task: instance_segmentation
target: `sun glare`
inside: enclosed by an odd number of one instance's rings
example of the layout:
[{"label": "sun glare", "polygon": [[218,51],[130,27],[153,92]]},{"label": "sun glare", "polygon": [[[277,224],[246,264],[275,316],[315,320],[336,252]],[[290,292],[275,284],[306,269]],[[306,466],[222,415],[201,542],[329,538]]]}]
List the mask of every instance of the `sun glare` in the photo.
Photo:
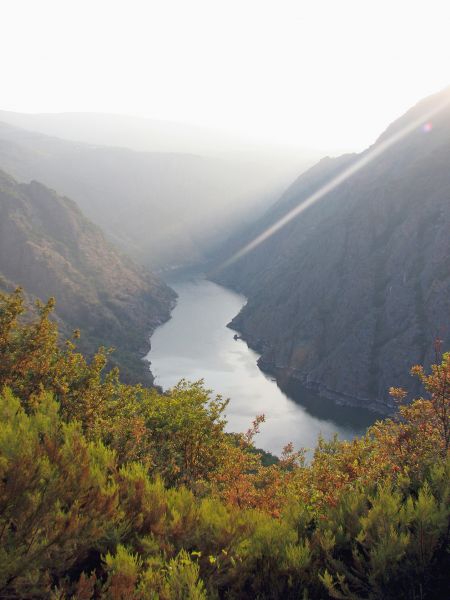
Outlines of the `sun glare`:
[{"label": "sun glare", "polygon": [[450,105],[450,94],[447,94],[443,102],[431,110],[425,112],[383,141],[376,144],[365,152],[358,160],[316,191],[306,199],[236,253],[219,268],[221,270],[239,260],[267,240],[306,210],[321,200],[328,194],[347,181],[354,175],[393,146],[418,129],[421,128],[424,133],[429,133],[433,128],[431,119]]}]

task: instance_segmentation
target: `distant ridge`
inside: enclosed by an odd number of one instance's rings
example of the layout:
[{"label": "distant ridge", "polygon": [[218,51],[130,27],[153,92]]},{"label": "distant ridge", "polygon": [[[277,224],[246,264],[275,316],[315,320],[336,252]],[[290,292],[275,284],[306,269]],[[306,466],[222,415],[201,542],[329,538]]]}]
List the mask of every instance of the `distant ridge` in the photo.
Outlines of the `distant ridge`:
[{"label": "distant ridge", "polygon": [[[38,180],[75,200],[87,217],[100,226],[109,238],[139,262],[153,269],[163,269],[207,262],[212,248],[225,239],[235,228],[255,214],[260,214],[280,192],[295,172],[310,165],[311,159],[293,156],[288,159],[283,158],[275,165],[275,157],[270,155],[256,160],[253,156],[229,158],[208,157],[176,151],[181,146],[174,143],[171,152],[144,152],[118,146],[116,142],[121,140],[125,146],[125,136],[118,135],[113,148],[103,144],[72,141],[55,136],[55,128],[49,128],[50,135],[18,127],[32,121],[35,115],[20,115],[2,112],[0,116],[0,167],[20,181]],[[90,122],[89,116],[79,132],[85,131],[90,123],[94,138],[100,141],[108,141],[101,132],[97,137],[96,127],[102,129],[102,116],[93,115]],[[1,122],[2,116],[10,119],[15,124]],[[70,132],[64,127],[66,134],[70,136]]]}]

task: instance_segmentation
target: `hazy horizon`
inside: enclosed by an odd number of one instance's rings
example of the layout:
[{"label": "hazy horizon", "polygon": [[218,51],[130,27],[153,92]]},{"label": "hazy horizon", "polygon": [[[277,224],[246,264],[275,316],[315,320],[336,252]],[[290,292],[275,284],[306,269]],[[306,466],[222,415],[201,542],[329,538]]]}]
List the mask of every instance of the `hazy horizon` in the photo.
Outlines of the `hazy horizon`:
[{"label": "hazy horizon", "polygon": [[159,122],[187,125],[214,134],[241,139],[250,143],[333,153],[362,150],[374,142],[380,131],[422,98],[448,86],[448,52],[447,33],[450,23],[449,5],[439,0],[428,2],[364,3],[348,0],[338,4],[331,2],[221,2],[197,0],[187,3],[176,0],[164,2],[73,2],[8,0],[2,5],[5,26],[0,43],[4,60],[2,106],[4,110],[23,113],[96,113],[142,117]]}]

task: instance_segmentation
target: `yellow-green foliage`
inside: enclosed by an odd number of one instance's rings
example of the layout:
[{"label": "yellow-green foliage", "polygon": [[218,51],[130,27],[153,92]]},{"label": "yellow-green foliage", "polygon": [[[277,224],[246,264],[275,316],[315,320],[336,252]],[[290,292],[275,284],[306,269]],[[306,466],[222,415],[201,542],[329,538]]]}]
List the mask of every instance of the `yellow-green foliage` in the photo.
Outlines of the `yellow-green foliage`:
[{"label": "yellow-green foliage", "polygon": [[[448,591],[450,478],[449,446],[450,358],[447,354],[428,376],[418,366],[413,369],[428,389],[428,396],[400,409],[400,418],[377,423],[364,437],[348,442],[319,440],[310,466],[288,447],[278,463],[265,467],[252,442],[261,418],[243,435],[227,435],[224,430],[226,401],[211,397],[201,384],[182,382],[167,394],[120,383],[117,371],[102,376],[108,352],[102,351],[89,363],[76,351],[74,339],[59,346],[56,326],[49,320],[53,303],[39,306],[34,319],[22,321],[23,301],[20,291],[0,298],[0,598],[152,599],[159,600],[344,598],[353,599],[445,598]],[[402,390],[392,389],[395,396],[403,397]]]},{"label": "yellow-green foliage", "polygon": [[0,589],[4,595],[13,588],[19,597],[29,597],[45,588],[50,576],[62,577],[76,563],[85,559],[107,534],[118,506],[118,489],[111,475],[115,467],[115,453],[98,442],[88,442],[76,422],[64,423],[58,413],[58,406],[48,393],[43,392],[34,411],[27,415],[18,400],[6,389],[0,399],[1,428],[0,433]]}]

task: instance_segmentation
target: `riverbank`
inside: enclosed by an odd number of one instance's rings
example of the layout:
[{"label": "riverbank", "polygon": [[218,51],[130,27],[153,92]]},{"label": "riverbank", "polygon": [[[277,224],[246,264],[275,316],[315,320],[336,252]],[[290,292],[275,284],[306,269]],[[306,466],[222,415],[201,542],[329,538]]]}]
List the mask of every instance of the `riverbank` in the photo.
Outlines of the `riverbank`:
[{"label": "riverbank", "polygon": [[206,387],[230,400],[227,412],[229,431],[246,431],[257,414],[265,414],[266,420],[256,441],[257,445],[275,454],[279,454],[283,446],[291,440],[296,446],[314,447],[319,433],[328,439],[337,433],[341,438],[349,439],[364,432],[367,426],[374,421],[373,415],[367,416],[366,412],[356,409],[348,411],[331,403],[327,406],[311,393],[295,396],[294,390],[284,390],[273,378],[262,371],[257,365],[260,355],[240,339],[234,339],[234,332],[226,326],[247,302],[244,296],[203,278],[171,283],[178,295],[178,302],[169,321],[157,329],[152,338],[152,349],[147,357],[155,377],[155,384],[167,390],[183,378],[193,381],[203,379]]},{"label": "riverbank", "polygon": [[[373,414],[373,420],[375,417],[384,418],[390,416],[395,412],[396,406],[394,401],[388,398],[389,405],[370,398],[350,395],[328,387],[323,382],[314,380],[307,374],[303,373],[299,370],[282,364],[277,364],[269,358],[274,352],[269,344],[247,333],[239,320],[239,312],[226,326],[248,345],[248,347],[259,354],[257,363],[262,372],[274,378],[280,388],[284,390],[296,387],[307,395],[313,394],[320,399],[323,404],[327,401],[332,402],[335,407],[363,410]],[[301,397],[300,391],[296,398]],[[302,400],[297,400],[302,404]]]}]

